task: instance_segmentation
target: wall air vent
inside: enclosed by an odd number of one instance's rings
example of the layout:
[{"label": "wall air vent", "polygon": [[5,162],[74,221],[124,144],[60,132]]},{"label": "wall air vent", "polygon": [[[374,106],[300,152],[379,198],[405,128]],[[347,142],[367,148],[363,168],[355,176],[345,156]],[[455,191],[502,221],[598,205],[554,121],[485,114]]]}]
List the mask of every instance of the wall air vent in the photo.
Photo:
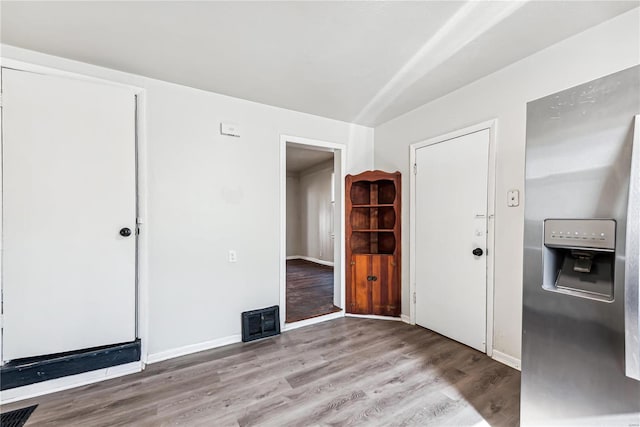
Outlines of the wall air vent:
[{"label": "wall air vent", "polygon": [[246,342],[255,340],[280,334],[279,306],[274,306],[262,309],[244,312],[242,314],[242,341]]}]

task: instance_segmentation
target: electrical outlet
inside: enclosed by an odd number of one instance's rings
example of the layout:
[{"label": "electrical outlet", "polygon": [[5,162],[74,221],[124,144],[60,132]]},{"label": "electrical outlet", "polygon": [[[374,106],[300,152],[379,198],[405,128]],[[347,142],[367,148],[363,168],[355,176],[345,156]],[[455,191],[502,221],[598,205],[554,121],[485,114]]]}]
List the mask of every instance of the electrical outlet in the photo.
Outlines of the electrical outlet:
[{"label": "electrical outlet", "polygon": [[233,263],[237,262],[237,252],[234,250],[229,250],[228,255],[228,262]]}]

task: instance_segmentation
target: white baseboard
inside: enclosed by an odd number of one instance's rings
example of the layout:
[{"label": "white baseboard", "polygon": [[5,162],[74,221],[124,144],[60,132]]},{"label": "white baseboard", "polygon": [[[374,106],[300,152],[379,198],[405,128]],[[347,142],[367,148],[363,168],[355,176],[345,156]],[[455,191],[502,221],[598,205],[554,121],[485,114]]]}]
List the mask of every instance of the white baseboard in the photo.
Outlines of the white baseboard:
[{"label": "white baseboard", "polygon": [[296,256],[288,256],[287,255],[286,260],[300,259],[312,262],[317,264],[334,267],[334,262],[322,260],[316,258],[298,255],[294,255]]},{"label": "white baseboard", "polygon": [[116,366],[64,377],[10,389],[0,392],[0,403],[5,404],[39,396],[82,386],[135,373],[141,372],[143,368],[143,363],[138,361]]},{"label": "white baseboard", "polygon": [[382,316],[378,315],[365,315],[357,314],[345,313],[345,317],[363,318],[370,319],[385,320],[398,321],[402,321],[401,317]]},{"label": "white baseboard", "polygon": [[521,360],[514,357],[501,352],[494,349],[492,352],[492,358],[497,361],[518,370],[521,370]]},{"label": "white baseboard", "polygon": [[405,323],[412,325],[414,325],[414,324],[411,320],[410,316],[403,314],[401,314],[401,320]]},{"label": "white baseboard", "polygon": [[327,315],[319,316],[291,323],[285,323],[283,327],[281,328],[283,332],[323,322],[340,318],[345,316],[344,312],[342,309],[341,311],[328,314]]},{"label": "white baseboard", "polygon": [[241,335],[234,335],[217,339],[196,344],[189,345],[156,353],[147,355],[147,364],[151,364],[181,356],[190,354],[215,348],[231,344],[238,343],[242,341]]}]

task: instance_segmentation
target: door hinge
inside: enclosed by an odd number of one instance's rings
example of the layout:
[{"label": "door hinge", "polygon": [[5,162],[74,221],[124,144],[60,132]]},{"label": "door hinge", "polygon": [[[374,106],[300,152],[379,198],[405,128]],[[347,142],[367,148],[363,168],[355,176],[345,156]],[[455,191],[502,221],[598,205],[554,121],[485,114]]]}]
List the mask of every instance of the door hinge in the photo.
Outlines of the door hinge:
[{"label": "door hinge", "polygon": [[417,173],[417,163],[414,163],[413,168],[413,172],[415,176]]},{"label": "door hinge", "polygon": [[413,303],[416,303],[416,292],[413,292]]},{"label": "door hinge", "polygon": [[354,265],[356,264],[355,261],[350,261],[352,262],[349,264]]}]

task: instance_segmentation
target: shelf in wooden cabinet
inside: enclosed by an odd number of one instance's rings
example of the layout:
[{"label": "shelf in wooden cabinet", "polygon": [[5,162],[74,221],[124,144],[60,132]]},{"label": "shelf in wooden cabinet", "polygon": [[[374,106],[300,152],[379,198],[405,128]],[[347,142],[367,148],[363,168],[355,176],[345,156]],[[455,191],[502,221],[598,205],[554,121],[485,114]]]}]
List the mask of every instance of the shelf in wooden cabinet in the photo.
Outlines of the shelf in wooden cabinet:
[{"label": "shelf in wooden cabinet", "polygon": [[352,204],[352,207],[355,208],[370,208],[389,207],[394,207],[394,204]]},{"label": "shelf in wooden cabinet", "polygon": [[394,256],[394,252],[354,252],[353,255],[357,255],[376,256]]},{"label": "shelf in wooden cabinet", "polygon": [[353,232],[393,232],[396,230],[392,229],[352,229]]}]

